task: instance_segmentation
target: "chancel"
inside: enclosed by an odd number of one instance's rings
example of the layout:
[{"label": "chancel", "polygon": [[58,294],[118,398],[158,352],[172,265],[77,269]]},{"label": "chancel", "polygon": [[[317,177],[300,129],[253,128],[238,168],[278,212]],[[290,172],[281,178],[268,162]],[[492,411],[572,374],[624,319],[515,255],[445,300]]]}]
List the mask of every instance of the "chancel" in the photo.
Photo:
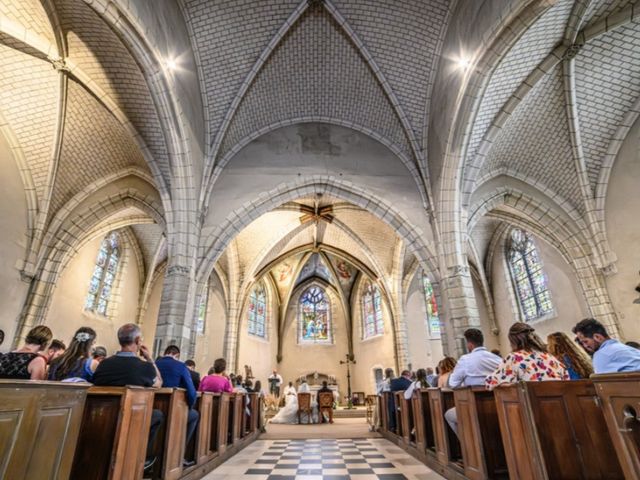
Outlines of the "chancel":
[{"label": "chancel", "polygon": [[331,477],[491,479],[640,479],[640,305],[638,275],[640,268],[640,18],[635,0],[0,0],[0,409],[0,479],[175,479]]}]

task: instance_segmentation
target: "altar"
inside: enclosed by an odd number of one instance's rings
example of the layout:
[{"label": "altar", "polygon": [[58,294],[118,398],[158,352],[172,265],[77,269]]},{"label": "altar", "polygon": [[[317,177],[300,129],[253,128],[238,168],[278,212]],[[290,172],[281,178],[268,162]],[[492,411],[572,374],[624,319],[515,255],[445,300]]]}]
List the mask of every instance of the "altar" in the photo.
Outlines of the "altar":
[{"label": "altar", "polygon": [[312,395],[312,401],[316,402],[317,393],[322,387],[322,382],[326,381],[329,389],[333,391],[336,402],[340,404],[340,398],[338,385],[334,375],[324,374],[316,371],[311,373],[302,375],[296,380],[296,389],[297,391],[304,380],[309,387],[309,391]]}]

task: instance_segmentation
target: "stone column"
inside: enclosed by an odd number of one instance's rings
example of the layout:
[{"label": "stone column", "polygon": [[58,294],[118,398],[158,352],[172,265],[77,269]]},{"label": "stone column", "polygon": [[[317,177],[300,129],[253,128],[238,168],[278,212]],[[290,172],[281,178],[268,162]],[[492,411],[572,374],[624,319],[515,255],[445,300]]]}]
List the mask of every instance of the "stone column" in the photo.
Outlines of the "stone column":
[{"label": "stone column", "polygon": [[466,352],[463,334],[466,329],[472,327],[480,328],[480,321],[471,277],[468,265],[457,265],[448,269],[448,275],[440,283],[442,299],[447,311],[447,317],[443,323],[442,340],[445,355],[458,357]]},{"label": "stone column", "polygon": [[157,349],[153,355],[161,355],[168,345],[175,344],[180,348],[184,358],[192,356],[191,345],[191,331],[193,327],[195,315],[193,292],[195,285],[191,268],[178,265],[170,265],[167,269],[163,289],[154,345]]}]

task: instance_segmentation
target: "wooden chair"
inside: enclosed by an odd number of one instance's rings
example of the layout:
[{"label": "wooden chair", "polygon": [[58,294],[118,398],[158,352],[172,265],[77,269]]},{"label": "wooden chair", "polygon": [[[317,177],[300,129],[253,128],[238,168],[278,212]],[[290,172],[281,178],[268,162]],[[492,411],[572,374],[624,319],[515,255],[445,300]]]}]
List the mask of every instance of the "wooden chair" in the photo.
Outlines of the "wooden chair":
[{"label": "wooden chair", "polygon": [[569,381],[523,382],[498,388],[494,390],[500,426],[510,478],[527,479],[606,479],[611,480],[624,478],[593,384],[590,380]]},{"label": "wooden chair", "polygon": [[374,415],[374,411],[376,407],[377,397],[376,395],[369,395],[365,397],[366,415],[366,420],[369,425],[373,426]]},{"label": "wooden chair", "polygon": [[618,373],[603,375],[595,375],[591,377],[595,386],[597,394],[601,400],[605,418],[611,438],[626,478],[630,480],[640,480],[640,373]]},{"label": "wooden chair", "polygon": [[46,478],[67,479],[71,469],[81,424],[88,384],[71,384],[67,383],[12,380],[0,380],[0,478],[20,480]]},{"label": "wooden chair", "polygon": [[298,410],[297,414],[298,418],[298,423],[301,424],[301,414],[307,414],[307,424],[313,423],[312,422],[311,393],[298,393]]},{"label": "wooden chair", "polygon": [[329,417],[329,423],[333,423],[333,404],[334,400],[333,393],[329,392],[319,392],[318,395],[318,408],[320,417],[322,422],[324,417],[323,416],[324,412],[327,412]]}]

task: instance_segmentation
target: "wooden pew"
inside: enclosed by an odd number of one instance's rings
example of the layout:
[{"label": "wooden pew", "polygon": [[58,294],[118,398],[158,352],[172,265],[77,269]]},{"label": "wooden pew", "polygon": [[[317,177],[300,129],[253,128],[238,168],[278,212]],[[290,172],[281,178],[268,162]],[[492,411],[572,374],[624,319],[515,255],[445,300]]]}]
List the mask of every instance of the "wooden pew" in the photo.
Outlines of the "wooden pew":
[{"label": "wooden pew", "polygon": [[397,416],[398,434],[401,438],[405,447],[409,447],[411,444],[411,432],[413,428],[412,421],[411,402],[404,399],[404,391],[394,393]]},{"label": "wooden pew", "polygon": [[388,396],[391,395],[387,392],[383,392],[382,394],[378,396],[378,413],[380,424],[380,430],[385,432],[389,431],[388,406]]},{"label": "wooden pew", "polygon": [[[400,408],[402,404],[401,403],[403,399],[403,392],[392,392],[393,404],[393,413],[395,418],[395,422],[396,428],[394,433],[403,440],[404,434],[403,427],[402,416]],[[407,446],[408,442],[404,445]]]},{"label": "wooden pew", "polygon": [[500,426],[510,477],[524,480],[531,479],[624,479],[596,394],[594,384],[588,380],[574,381],[522,382],[518,384],[500,387],[494,390]]},{"label": "wooden pew", "polygon": [[259,394],[254,392],[254,393],[249,394],[250,400],[249,406],[251,414],[249,418],[249,423],[248,430],[250,433],[254,433],[259,430],[260,408],[260,401]]},{"label": "wooden pew", "polygon": [[213,399],[211,423],[211,430],[212,434],[211,438],[210,451],[216,451],[220,455],[224,454],[227,448],[228,442],[228,430],[229,414],[231,398],[231,394],[227,393],[215,393]]},{"label": "wooden pew", "polygon": [[430,403],[429,400],[428,389],[415,389],[412,399],[412,406],[414,422],[416,434],[416,447],[419,452],[431,452],[435,454],[435,442]]},{"label": "wooden pew", "polygon": [[154,390],[140,387],[91,387],[88,391],[70,478],[79,480],[90,479],[95,480],[112,479],[125,480],[142,478],[152,411]]},{"label": "wooden pew", "polygon": [[505,479],[509,477],[499,424],[497,410],[493,392],[487,390],[483,387],[468,387],[454,390],[454,395],[458,425],[458,430],[464,467],[464,475],[471,480],[498,479]]},{"label": "wooden pew", "polygon": [[162,411],[164,418],[163,424],[160,428],[154,444],[153,451],[158,458],[152,472],[152,478],[157,479],[172,480],[180,478],[182,474],[185,448],[188,408],[185,389],[176,388],[161,388],[154,391],[153,408]]},{"label": "wooden pew", "polygon": [[449,409],[455,406],[453,391],[449,390],[443,390],[436,388],[429,388],[428,391],[434,435],[436,460],[442,465],[450,467],[456,471],[463,471],[460,463],[461,455],[461,450],[460,443],[456,435],[448,425],[444,417],[445,412]]},{"label": "wooden pew", "polygon": [[81,424],[83,409],[89,384],[18,380],[0,380],[0,478],[20,480],[24,479],[49,478],[65,479],[69,477]]},{"label": "wooden pew", "polygon": [[234,443],[235,443],[245,436],[245,431],[244,427],[246,423],[245,419],[246,415],[245,408],[245,394],[241,393],[237,393],[234,400],[234,422],[233,427]]},{"label": "wooden pew", "polygon": [[591,377],[603,407],[604,414],[608,429],[625,476],[628,480],[640,480],[640,373],[615,373],[617,374],[595,375]]},{"label": "wooden pew", "polygon": [[196,405],[196,408],[199,413],[199,422],[198,427],[194,436],[195,444],[195,453],[193,458],[197,465],[205,463],[218,453],[215,450],[211,451],[211,440],[217,436],[217,432],[212,431],[212,422],[214,394],[210,393],[199,393]]}]

